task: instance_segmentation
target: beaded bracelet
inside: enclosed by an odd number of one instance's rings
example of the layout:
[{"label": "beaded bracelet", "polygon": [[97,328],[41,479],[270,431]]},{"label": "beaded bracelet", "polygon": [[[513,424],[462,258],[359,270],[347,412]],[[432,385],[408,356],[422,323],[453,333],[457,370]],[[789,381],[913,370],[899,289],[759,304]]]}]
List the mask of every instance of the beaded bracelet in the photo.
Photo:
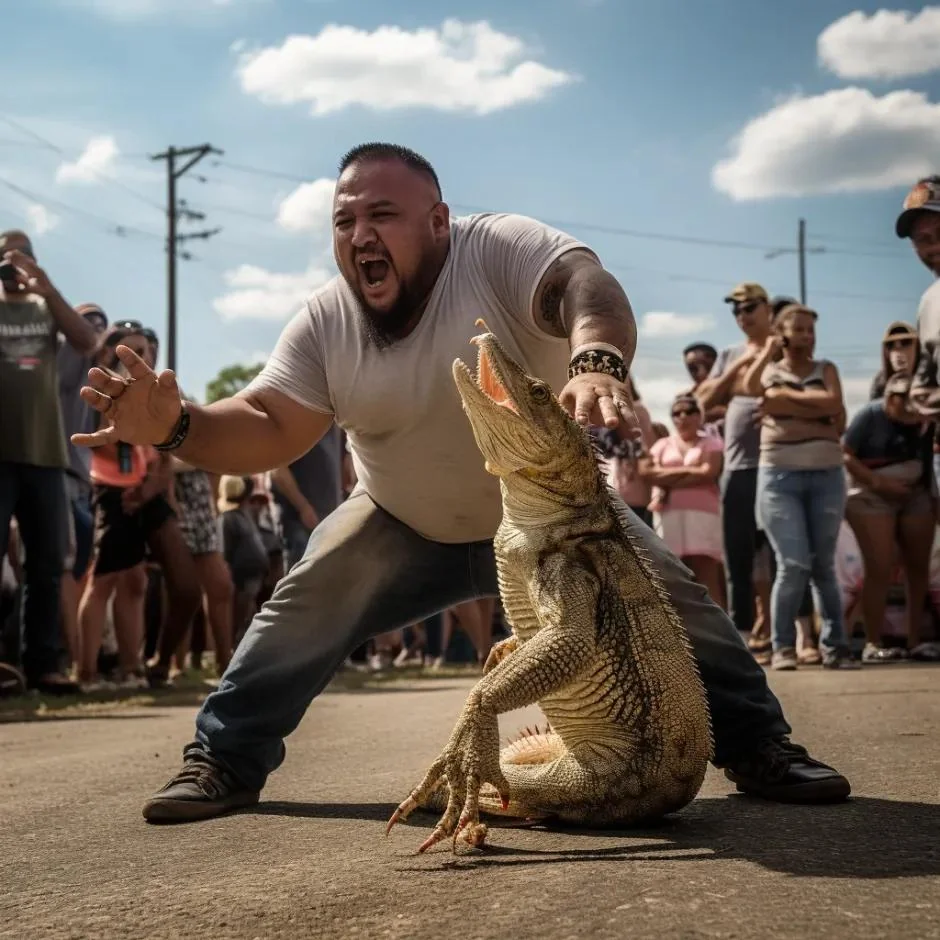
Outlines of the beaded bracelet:
[{"label": "beaded bracelet", "polygon": [[188,433],[190,422],[190,415],[187,409],[185,402],[181,402],[181,412],[178,420],[170,437],[163,443],[154,445],[155,449],[159,451],[171,451],[177,449],[184,441]]},{"label": "beaded bracelet", "polygon": [[608,351],[592,348],[577,352],[570,360],[568,368],[568,379],[573,378],[577,375],[592,372],[598,372],[610,375],[622,383],[627,381],[628,371],[622,357]]}]

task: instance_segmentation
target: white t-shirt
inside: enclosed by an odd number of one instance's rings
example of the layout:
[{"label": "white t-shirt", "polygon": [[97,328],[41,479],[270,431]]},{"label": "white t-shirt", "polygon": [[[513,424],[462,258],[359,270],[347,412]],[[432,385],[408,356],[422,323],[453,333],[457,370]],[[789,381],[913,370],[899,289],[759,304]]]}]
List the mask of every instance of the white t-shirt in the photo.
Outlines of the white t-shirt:
[{"label": "white t-shirt", "polygon": [[409,336],[381,350],[372,343],[363,325],[358,301],[340,275],[314,293],[284,330],[268,362],[249,388],[277,390],[315,411],[331,414],[347,434],[359,483],[378,505],[426,538],[451,544],[493,538],[502,513],[498,480],[486,472],[452,376],[452,363],[459,357],[475,368],[476,350],[469,340],[482,331],[474,323],[481,316],[506,349],[529,373],[549,383],[557,395],[567,381],[568,340],[547,335],[533,319],[532,304],[537,285],[550,265],[567,251],[588,246],[551,227],[519,215],[486,213],[452,219],[450,251],[420,322]]}]

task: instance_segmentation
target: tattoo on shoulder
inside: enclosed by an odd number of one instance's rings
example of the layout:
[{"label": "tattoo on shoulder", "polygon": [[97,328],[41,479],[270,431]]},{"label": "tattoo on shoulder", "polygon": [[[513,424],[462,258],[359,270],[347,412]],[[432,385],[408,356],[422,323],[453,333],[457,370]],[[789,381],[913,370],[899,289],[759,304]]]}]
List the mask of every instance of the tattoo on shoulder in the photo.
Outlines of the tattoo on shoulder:
[{"label": "tattoo on shoulder", "polygon": [[541,299],[540,312],[544,323],[555,333],[560,336],[565,336],[565,329],[561,312],[561,306],[564,293],[563,287],[555,281],[549,281],[544,287]]}]

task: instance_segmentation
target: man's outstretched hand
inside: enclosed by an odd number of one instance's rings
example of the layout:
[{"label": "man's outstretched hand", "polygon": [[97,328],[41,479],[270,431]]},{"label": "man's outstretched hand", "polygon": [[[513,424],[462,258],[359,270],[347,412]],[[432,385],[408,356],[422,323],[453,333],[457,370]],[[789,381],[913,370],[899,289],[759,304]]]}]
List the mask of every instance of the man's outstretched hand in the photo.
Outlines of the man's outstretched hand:
[{"label": "man's outstretched hand", "polygon": [[130,444],[161,444],[172,435],[181,413],[182,399],[174,372],[166,369],[158,376],[129,346],[117,345],[116,354],[128,371],[130,378],[120,377],[96,367],[88,372],[89,385],[83,387],[80,392],[82,399],[101,414],[107,424],[93,433],[73,435],[71,439],[75,445],[93,447],[120,441]]},{"label": "man's outstretched hand", "polygon": [[609,374],[592,372],[574,376],[564,387],[558,397],[561,404],[576,421],[583,426],[592,425],[612,429],[621,426],[629,432],[638,428],[629,387]]}]

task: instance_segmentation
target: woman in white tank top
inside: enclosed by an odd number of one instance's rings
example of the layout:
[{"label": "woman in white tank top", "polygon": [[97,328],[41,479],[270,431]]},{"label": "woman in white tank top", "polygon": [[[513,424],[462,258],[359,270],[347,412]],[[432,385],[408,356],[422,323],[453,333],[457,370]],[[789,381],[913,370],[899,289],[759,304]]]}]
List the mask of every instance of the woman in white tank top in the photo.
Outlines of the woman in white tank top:
[{"label": "woman in white tank top", "polygon": [[841,599],[835,569],[835,550],[845,505],[846,489],[840,436],[846,419],[839,372],[832,362],[814,359],[816,312],[795,303],[780,311],[764,350],[747,371],[744,380],[746,394],[760,398],[761,432],[756,513],[776,555],[777,573],[771,594],[772,669],[796,669],[796,621],[808,580],[812,583],[815,605],[823,619],[820,640],[825,668],[850,668],[855,666],[849,655]]}]

